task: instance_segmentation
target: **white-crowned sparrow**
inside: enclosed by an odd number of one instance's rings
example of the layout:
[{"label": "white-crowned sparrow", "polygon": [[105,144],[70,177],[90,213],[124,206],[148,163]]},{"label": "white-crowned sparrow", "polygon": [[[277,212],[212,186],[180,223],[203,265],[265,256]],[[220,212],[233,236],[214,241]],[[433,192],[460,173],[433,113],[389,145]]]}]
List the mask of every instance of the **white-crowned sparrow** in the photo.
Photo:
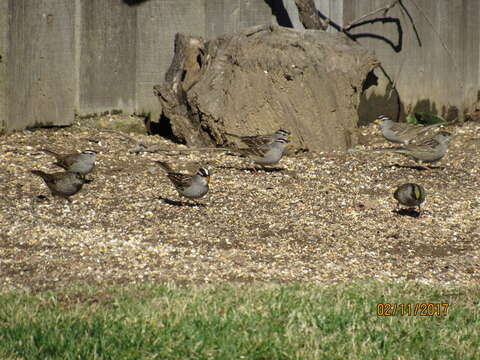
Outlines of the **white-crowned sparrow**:
[{"label": "white-crowned sparrow", "polygon": [[389,141],[396,143],[408,144],[416,140],[421,136],[425,134],[432,129],[440,126],[440,124],[429,125],[427,126],[415,125],[406,123],[402,123],[396,122],[384,115],[380,115],[376,121],[374,122],[379,124],[383,137]]},{"label": "white-crowned sparrow", "polygon": [[260,146],[246,148],[236,150],[241,154],[247,156],[256,164],[263,166],[274,165],[278,163],[282,157],[285,151],[288,147],[289,140],[285,137],[281,137],[270,143]]},{"label": "white-crowned sparrow", "polygon": [[84,175],[92,171],[95,167],[96,155],[97,152],[94,150],[85,150],[80,153],[66,154],[59,154],[47,149],[42,149],[42,151],[46,153],[55,157],[57,161],[53,164],[63,168],[68,171],[80,173],[80,174]]},{"label": "white-crowned sparrow", "polygon": [[397,208],[400,204],[410,208],[414,207],[418,207],[420,212],[420,205],[424,202],[426,195],[425,190],[423,186],[412,183],[407,183],[398,187],[394,193],[394,198],[398,201]]},{"label": "white-crowned sparrow", "polygon": [[31,170],[31,173],[40,177],[43,179],[50,190],[52,195],[62,197],[71,202],[69,197],[75,194],[80,191],[85,181],[81,174],[74,172],[61,172],[53,173],[49,174],[42,171],[36,170]]},{"label": "white-crowned sparrow", "polygon": [[291,134],[289,130],[280,129],[275,132],[276,133],[263,135],[245,136],[235,135],[237,134],[225,133],[228,135],[239,139],[245,144],[250,147],[257,147],[271,143],[280,138],[289,138]]},{"label": "white-crowned sparrow", "polygon": [[207,193],[209,189],[209,185],[210,175],[207,169],[202,167],[198,169],[195,175],[186,174],[174,172],[168,163],[160,161],[155,161],[167,172],[167,176],[175,187],[177,191],[181,196],[191,199],[195,199],[203,197]]},{"label": "white-crowned sparrow", "polygon": [[401,147],[377,149],[383,151],[392,151],[411,157],[416,161],[422,163],[432,163],[441,160],[445,155],[448,149],[448,145],[453,135],[445,131],[440,131],[434,136],[417,143],[405,145]]}]

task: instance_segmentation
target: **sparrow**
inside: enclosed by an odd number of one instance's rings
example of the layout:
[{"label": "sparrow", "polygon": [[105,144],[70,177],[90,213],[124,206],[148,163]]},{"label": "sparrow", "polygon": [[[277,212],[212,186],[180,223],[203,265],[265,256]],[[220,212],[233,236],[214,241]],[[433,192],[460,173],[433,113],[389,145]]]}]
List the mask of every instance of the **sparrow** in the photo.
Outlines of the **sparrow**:
[{"label": "sparrow", "polygon": [[396,143],[408,144],[414,141],[419,137],[425,134],[430,130],[438,127],[442,124],[437,124],[426,126],[416,125],[405,123],[395,122],[386,116],[384,115],[380,115],[377,120],[373,121],[378,124],[379,124],[383,137],[389,141]]},{"label": "sparrow", "polygon": [[433,163],[442,159],[445,155],[448,149],[449,142],[450,142],[453,135],[445,131],[440,131],[435,136],[427,138],[418,143],[409,144],[395,148],[388,148],[376,149],[374,150],[387,151],[392,151],[412,158],[419,163]]},{"label": "sparrow", "polygon": [[410,208],[414,207],[418,207],[419,211],[421,210],[420,205],[424,202],[426,195],[423,186],[412,183],[407,183],[398,187],[394,193],[394,198],[398,201],[397,208],[400,204]]},{"label": "sparrow", "polygon": [[42,178],[50,190],[53,196],[58,196],[63,198],[70,202],[72,201],[69,197],[75,194],[80,191],[85,181],[81,174],[76,172],[72,172],[66,171],[67,172],[48,173],[38,170],[30,170],[31,173]]},{"label": "sparrow", "polygon": [[251,147],[242,149],[238,149],[237,152],[250,158],[252,162],[258,165],[263,166],[274,165],[278,163],[282,157],[285,151],[288,147],[289,140],[285,137],[281,137],[270,143],[264,145]]},{"label": "sparrow", "polygon": [[155,161],[167,172],[167,176],[170,180],[176,189],[180,196],[185,197],[189,199],[195,199],[203,197],[207,193],[209,189],[209,185],[210,175],[208,170],[202,167],[198,169],[195,175],[186,174],[174,172],[169,164],[165,162],[159,161]]},{"label": "sparrow", "polygon": [[85,150],[80,153],[66,154],[59,154],[47,149],[40,150],[46,153],[55,157],[57,161],[54,164],[66,170],[71,172],[75,172],[79,173],[83,175],[90,173],[95,167],[96,155],[97,152],[94,150]]}]

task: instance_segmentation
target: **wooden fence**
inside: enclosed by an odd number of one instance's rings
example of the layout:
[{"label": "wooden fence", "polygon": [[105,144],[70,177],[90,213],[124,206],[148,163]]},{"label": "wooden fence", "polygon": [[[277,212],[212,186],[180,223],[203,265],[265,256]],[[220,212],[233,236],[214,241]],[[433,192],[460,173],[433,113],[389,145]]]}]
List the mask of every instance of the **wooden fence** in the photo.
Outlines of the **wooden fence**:
[{"label": "wooden fence", "polygon": [[[179,32],[210,38],[253,25],[274,22],[301,28],[294,0],[179,0],[0,0],[0,131],[8,131],[41,125],[67,125],[72,123],[75,114],[84,115],[114,110],[158,116],[158,103],[152,92],[153,85],[161,83],[172,58],[174,33]],[[358,41],[376,53],[389,77],[394,80],[401,102],[400,112],[417,111],[432,111],[452,118],[473,107],[477,100],[479,87],[480,21],[480,2],[475,0],[403,0],[386,15],[394,20],[367,23],[352,30]],[[314,0],[320,12],[341,26],[388,4],[393,0]],[[361,121],[370,120],[380,113],[396,116],[398,111],[397,92],[389,90],[386,76],[378,71],[379,85],[366,91],[360,109]],[[371,17],[380,17],[380,12]]]}]

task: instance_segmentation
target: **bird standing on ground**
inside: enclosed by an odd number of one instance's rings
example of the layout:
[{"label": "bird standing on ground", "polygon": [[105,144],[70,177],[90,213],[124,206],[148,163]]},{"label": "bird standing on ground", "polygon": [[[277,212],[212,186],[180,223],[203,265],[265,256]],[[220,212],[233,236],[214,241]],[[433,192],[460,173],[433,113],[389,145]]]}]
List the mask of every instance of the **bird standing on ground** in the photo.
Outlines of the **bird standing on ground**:
[{"label": "bird standing on ground", "polygon": [[253,163],[261,166],[265,166],[274,165],[278,163],[282,157],[285,151],[288,147],[289,141],[286,137],[281,137],[270,143],[264,145],[246,148],[236,150],[241,154],[247,156],[251,159]]},{"label": "bird standing on ground", "polygon": [[185,197],[189,199],[195,199],[203,197],[207,193],[209,189],[209,185],[210,175],[208,170],[202,167],[198,169],[195,175],[186,174],[174,172],[169,164],[165,162],[159,161],[155,161],[167,172],[167,176],[170,180],[176,189],[180,196]]},{"label": "bird standing on ground", "polygon": [[394,148],[389,148],[375,149],[382,151],[392,151],[412,158],[421,164],[424,163],[433,163],[442,159],[447,152],[449,144],[453,135],[445,131],[441,131],[434,136],[426,139],[418,143],[403,145],[405,146]]},{"label": "bird standing on ground", "polygon": [[43,179],[50,190],[53,196],[58,196],[63,198],[70,202],[72,201],[69,197],[75,194],[80,191],[85,181],[81,174],[74,172],[59,172],[50,174],[42,171],[36,170],[30,170],[31,173],[40,177]]},{"label": "bird standing on ground", "polygon": [[94,150],[85,150],[80,153],[66,154],[67,155],[57,153],[47,149],[42,149],[42,151],[46,153],[55,157],[57,161],[54,164],[66,170],[71,172],[75,172],[84,175],[89,173],[95,168],[96,154],[97,152]]},{"label": "bird standing on ground", "polygon": [[418,207],[419,211],[421,210],[420,205],[424,202],[426,195],[425,190],[423,186],[412,183],[407,183],[398,187],[394,193],[394,198],[398,201],[397,208],[400,204],[410,208],[414,207]]},{"label": "bird standing on ground", "polygon": [[396,143],[408,144],[416,140],[421,136],[426,134],[429,131],[440,126],[440,124],[428,125],[429,126],[414,125],[406,123],[402,123],[396,122],[384,115],[380,115],[377,120],[373,121],[378,124],[379,124],[383,137],[389,141]]}]

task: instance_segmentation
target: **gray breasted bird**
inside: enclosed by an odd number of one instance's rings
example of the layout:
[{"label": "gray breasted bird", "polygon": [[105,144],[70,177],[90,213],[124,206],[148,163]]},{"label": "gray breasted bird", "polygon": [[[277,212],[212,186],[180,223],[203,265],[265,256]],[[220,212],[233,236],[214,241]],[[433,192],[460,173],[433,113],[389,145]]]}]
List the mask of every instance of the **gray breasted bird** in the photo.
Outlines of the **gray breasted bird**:
[{"label": "gray breasted bird", "polygon": [[186,174],[174,172],[168,163],[160,161],[155,161],[167,172],[167,176],[170,180],[176,189],[180,196],[185,197],[189,199],[195,199],[203,197],[207,193],[209,189],[209,185],[210,175],[207,169],[202,167],[198,169],[195,175]]},{"label": "gray breasted bird", "polygon": [[263,166],[274,165],[278,163],[282,157],[285,151],[288,147],[289,141],[286,137],[281,137],[270,143],[260,146],[251,147],[237,150],[240,154],[247,156],[256,164]]},{"label": "gray breasted bird", "polygon": [[42,151],[46,153],[55,157],[57,161],[54,164],[66,170],[71,172],[75,172],[79,173],[83,175],[87,174],[93,170],[95,166],[96,156],[97,151],[93,150],[85,150],[80,153],[66,154],[59,154],[47,149],[42,149]]},{"label": "gray breasted bird", "polygon": [[440,131],[435,136],[425,139],[418,143],[403,145],[405,146],[394,148],[390,148],[376,149],[383,151],[391,151],[408,156],[420,163],[432,163],[441,160],[447,152],[449,143],[453,135],[445,131]]},{"label": "gray breasted bird", "polygon": [[245,136],[241,136],[234,134],[229,133],[225,133],[225,134],[239,139],[245,144],[250,147],[257,147],[269,144],[280,138],[289,138],[291,134],[289,130],[280,129],[275,132],[276,133],[263,135]]},{"label": "gray breasted bird", "polygon": [[75,194],[80,191],[85,181],[81,174],[74,172],[59,172],[50,174],[42,171],[36,170],[30,170],[31,173],[40,177],[43,179],[50,190],[53,196],[58,196],[63,198],[71,202],[69,197]]},{"label": "gray breasted bird", "polygon": [[410,208],[414,207],[418,207],[419,211],[421,210],[420,205],[424,202],[426,195],[425,190],[423,186],[412,183],[407,183],[398,187],[394,193],[394,198],[398,201],[397,208],[400,204]]},{"label": "gray breasted bird", "polygon": [[383,137],[389,141],[396,143],[408,144],[414,141],[432,129],[436,128],[440,126],[440,124],[428,125],[429,126],[414,125],[412,124],[395,122],[388,117],[384,115],[380,115],[377,120],[373,121],[378,124],[379,124]]}]

